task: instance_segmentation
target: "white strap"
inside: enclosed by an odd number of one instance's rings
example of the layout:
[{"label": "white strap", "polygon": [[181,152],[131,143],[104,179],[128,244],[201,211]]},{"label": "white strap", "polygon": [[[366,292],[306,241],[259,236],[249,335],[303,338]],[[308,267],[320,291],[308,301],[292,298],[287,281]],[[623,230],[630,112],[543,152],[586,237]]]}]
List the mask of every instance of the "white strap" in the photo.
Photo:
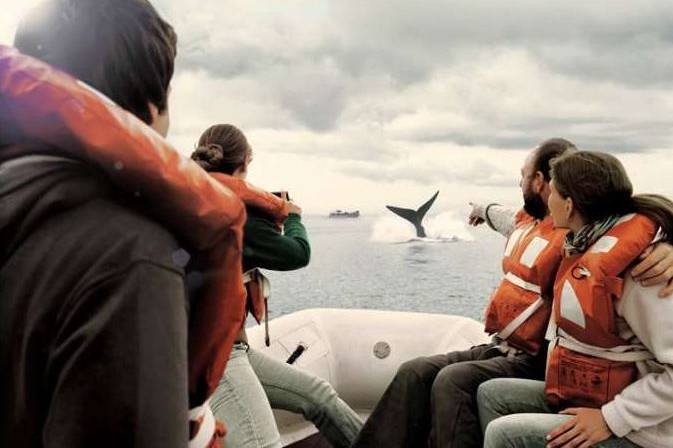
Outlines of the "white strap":
[{"label": "white strap", "polygon": [[543,297],[538,297],[538,299],[530,305],[521,313],[507,325],[499,333],[498,331],[498,336],[504,340],[508,338],[528,319],[543,305],[544,301]]},{"label": "white strap", "polygon": [[269,299],[271,290],[269,279],[264,275],[261,272],[258,268],[253,268],[243,273],[242,280],[244,285],[252,281],[257,281],[260,285],[262,289],[263,293],[263,297]]},{"label": "white strap", "polygon": [[192,409],[189,412],[190,421],[197,421],[202,418],[202,420],[196,434],[189,442],[188,447],[191,448],[206,448],[211,442],[215,434],[216,426],[215,420],[208,400],[203,405]]},{"label": "white strap", "polygon": [[506,355],[510,359],[519,354],[523,352],[522,351],[513,347],[509,345],[507,341],[499,339],[497,335],[495,338],[497,344],[496,347],[499,351]]},{"label": "white strap", "polygon": [[518,245],[530,232],[530,231],[534,229],[536,225],[537,221],[535,221],[527,226],[524,230],[524,231],[518,240],[517,243]]},{"label": "white strap", "polygon": [[525,290],[533,292],[539,295],[541,294],[541,290],[540,286],[528,282],[524,280],[509,271],[505,276],[505,280],[506,280],[515,285]]},{"label": "white strap", "polygon": [[255,279],[256,279],[257,273],[260,271],[256,268],[253,268],[243,273],[242,278],[243,285],[244,284],[246,284]]},{"label": "white strap", "polygon": [[560,328],[557,328],[558,335],[557,340],[558,345],[573,351],[587,355],[612,361],[635,362],[654,359],[654,355],[650,352],[642,345],[624,345],[607,348],[595,346],[581,342]]}]

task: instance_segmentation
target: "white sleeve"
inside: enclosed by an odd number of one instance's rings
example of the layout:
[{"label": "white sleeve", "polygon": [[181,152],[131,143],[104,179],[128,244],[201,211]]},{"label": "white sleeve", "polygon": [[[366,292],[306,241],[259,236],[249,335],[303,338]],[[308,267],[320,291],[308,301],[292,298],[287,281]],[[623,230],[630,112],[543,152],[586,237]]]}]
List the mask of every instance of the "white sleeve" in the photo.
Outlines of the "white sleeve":
[{"label": "white sleeve", "polygon": [[622,437],[630,432],[657,425],[673,417],[673,299],[663,299],[656,296],[661,286],[643,287],[631,279],[628,273],[622,297],[617,303],[617,313],[623,317],[639,341],[652,352],[656,360],[656,369],[647,369],[651,371],[626,388],[611,401],[602,407],[602,412],[607,424],[616,436]]},{"label": "white sleeve", "polygon": [[481,218],[494,230],[500,233],[506,237],[509,237],[515,228],[515,218],[518,210],[513,208],[503,206],[496,204],[491,204],[487,205],[474,205],[474,212]]}]

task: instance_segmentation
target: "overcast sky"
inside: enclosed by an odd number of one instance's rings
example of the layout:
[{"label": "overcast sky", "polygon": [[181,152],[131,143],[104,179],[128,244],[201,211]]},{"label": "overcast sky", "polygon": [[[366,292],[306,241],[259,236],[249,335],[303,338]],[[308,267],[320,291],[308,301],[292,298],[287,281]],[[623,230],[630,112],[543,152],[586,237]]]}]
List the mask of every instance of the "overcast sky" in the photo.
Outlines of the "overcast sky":
[{"label": "overcast sky", "polygon": [[[285,0],[281,1],[157,0],[153,3],[178,30],[179,51],[171,101],[172,127],[169,139],[185,154],[189,154],[203,129],[214,123],[233,123],[246,132],[255,152],[249,179],[268,190],[287,189],[308,213],[324,213],[337,208],[358,209],[371,213],[384,213],[384,204],[418,207],[438,188],[441,192],[434,211],[460,210],[468,200],[515,203],[519,200],[518,173],[527,152],[544,138],[560,136],[574,140],[579,147],[616,152],[627,168],[638,191],[673,195],[673,126],[673,6],[667,1],[409,1]],[[33,1],[0,0],[0,43],[10,43],[19,16]]]}]

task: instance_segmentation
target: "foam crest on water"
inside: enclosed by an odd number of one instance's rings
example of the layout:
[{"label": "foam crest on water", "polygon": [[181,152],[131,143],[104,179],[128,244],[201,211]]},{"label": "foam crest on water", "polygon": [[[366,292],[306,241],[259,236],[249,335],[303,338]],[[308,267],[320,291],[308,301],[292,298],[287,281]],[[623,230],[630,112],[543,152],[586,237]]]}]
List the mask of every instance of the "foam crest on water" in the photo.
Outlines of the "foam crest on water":
[{"label": "foam crest on water", "polygon": [[[465,241],[473,241],[474,238],[468,229],[466,218],[460,217],[453,211],[446,211],[437,215],[426,217],[423,222],[427,235],[427,240],[446,241],[456,240]],[[384,216],[376,220],[373,224],[370,240],[375,242],[394,243],[406,242],[414,240],[417,240],[415,230],[413,225],[401,218],[394,216]]]}]

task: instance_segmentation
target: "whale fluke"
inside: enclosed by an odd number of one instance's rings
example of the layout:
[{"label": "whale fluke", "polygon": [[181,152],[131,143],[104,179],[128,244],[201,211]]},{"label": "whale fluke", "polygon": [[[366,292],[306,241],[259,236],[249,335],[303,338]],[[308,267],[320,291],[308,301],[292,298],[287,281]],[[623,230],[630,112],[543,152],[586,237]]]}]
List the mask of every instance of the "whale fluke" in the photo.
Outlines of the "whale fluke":
[{"label": "whale fluke", "polygon": [[391,211],[401,217],[412,223],[416,229],[417,237],[424,238],[427,236],[424,228],[422,225],[422,220],[436,199],[440,191],[437,191],[429,200],[416,210],[398,207],[387,205],[386,207]]}]

